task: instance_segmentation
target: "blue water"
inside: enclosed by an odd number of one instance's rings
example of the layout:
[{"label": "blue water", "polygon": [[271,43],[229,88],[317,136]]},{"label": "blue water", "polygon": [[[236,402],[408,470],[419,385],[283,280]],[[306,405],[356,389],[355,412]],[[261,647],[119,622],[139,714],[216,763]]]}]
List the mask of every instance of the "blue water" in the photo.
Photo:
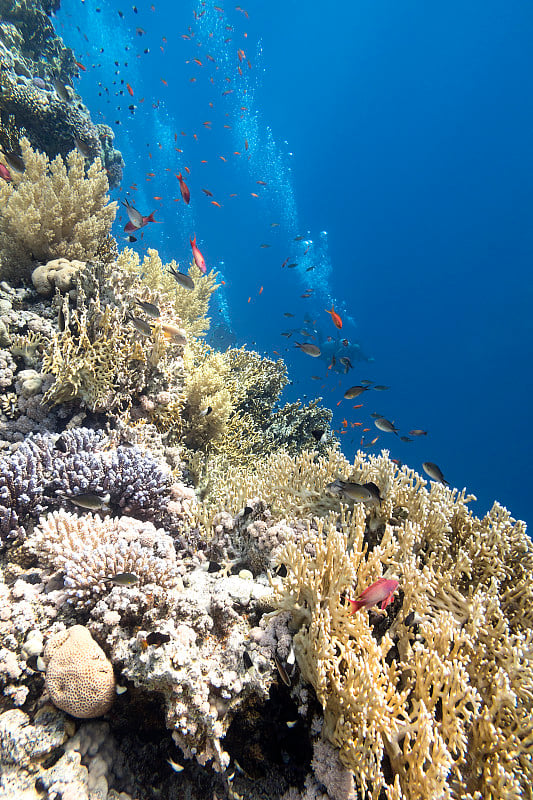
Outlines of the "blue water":
[{"label": "blue water", "polygon": [[[353,457],[365,426],[365,443],[380,435],[370,453],[387,446],[392,454],[421,472],[422,461],[435,461],[453,486],[466,488],[479,498],[473,509],[482,516],[497,499],[517,518],[533,520],[530,478],[533,329],[532,253],[533,8],[530,3],[488,0],[427,5],[414,0],[365,0],[337,5],[292,0],[250,1],[242,6],[205,4],[169,0],[132,3],[65,0],[54,24],[87,69],[76,84],[95,121],[106,121],[114,130],[126,163],[122,188],[111,193],[117,199],[129,198],[145,216],[155,209],[156,221],[133,248],[157,247],[164,261],[175,258],[187,267],[193,232],[210,268],[217,268],[226,283],[218,292],[213,312],[224,342],[245,343],[270,356],[286,358],[293,381],[283,399],[322,397],[332,409],[345,455]],[[407,444],[374,428],[371,410],[394,420],[402,435],[414,427],[430,433]],[[294,347],[302,327],[317,336],[324,355],[314,360]],[[353,401],[342,400],[343,392],[364,378],[392,387],[385,392],[370,391]],[[191,190],[190,207],[182,203],[175,175],[182,171]],[[344,321],[339,332],[326,312],[332,303]],[[348,353],[353,367],[346,376],[338,358]],[[113,230],[120,243],[126,219],[123,214]]]}]

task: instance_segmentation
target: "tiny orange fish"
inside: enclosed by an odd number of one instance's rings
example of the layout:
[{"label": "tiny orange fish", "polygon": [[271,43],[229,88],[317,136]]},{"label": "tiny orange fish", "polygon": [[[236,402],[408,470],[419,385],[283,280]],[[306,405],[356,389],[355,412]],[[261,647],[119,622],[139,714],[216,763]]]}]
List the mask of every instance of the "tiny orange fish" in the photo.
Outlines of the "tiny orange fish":
[{"label": "tiny orange fish", "polygon": [[80,62],[75,61],[76,65],[83,71],[86,71],[86,67]]},{"label": "tiny orange fish", "polygon": [[259,293],[257,294],[261,295],[263,291],[263,286],[261,286],[259,290]]},{"label": "tiny orange fish", "polygon": [[168,85],[167,81],[165,79],[161,78],[161,82],[166,86]]},{"label": "tiny orange fish", "polygon": [[128,83],[126,83],[126,86],[128,91],[131,97],[132,96],[134,95],[134,91],[130,84]]},{"label": "tiny orange fish", "polygon": [[259,195],[253,192],[251,192],[251,196],[258,198],[259,196]]},{"label": "tiny orange fish", "polygon": [[330,314],[332,318],[334,325],[339,329],[343,328],[342,327],[342,320],[340,316],[334,311],[334,307],[332,303],[332,307],[331,310],[326,309],[326,312]]},{"label": "tiny orange fish", "polygon": [[222,207],[221,204],[216,201],[211,201],[211,204],[215,206],[220,208]]},{"label": "tiny orange fish", "polygon": [[152,199],[158,200],[162,200],[162,197],[160,196],[154,196],[154,198]]}]

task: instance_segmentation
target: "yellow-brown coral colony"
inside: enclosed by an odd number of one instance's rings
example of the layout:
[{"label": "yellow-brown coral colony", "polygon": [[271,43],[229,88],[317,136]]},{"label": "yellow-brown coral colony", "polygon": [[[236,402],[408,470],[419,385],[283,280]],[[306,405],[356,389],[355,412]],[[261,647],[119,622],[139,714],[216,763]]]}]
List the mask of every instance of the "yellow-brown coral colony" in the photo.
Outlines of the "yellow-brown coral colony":
[{"label": "yellow-brown coral colony", "polygon": [[[77,151],[50,161],[21,140],[25,172],[13,182],[0,185],[0,278],[32,283],[50,312],[46,318],[34,313],[17,329],[3,329],[5,375],[0,409],[5,424],[20,424],[14,442],[22,442],[25,420],[47,420],[43,435],[9,452],[2,467],[0,532],[6,544],[0,587],[0,673],[7,696],[23,703],[29,692],[29,626],[34,640],[48,636],[46,686],[55,705],[80,718],[114,712],[115,669],[141,695],[156,693],[181,754],[224,773],[228,794],[233,794],[225,736],[237,714],[255,713],[294,652],[297,666],[285,677],[287,701],[301,710],[299,736],[313,743],[316,755],[335,747],[350,785],[371,800],[508,800],[531,796],[533,739],[532,592],[533,548],[523,526],[498,505],[481,521],[468,510],[469,497],[394,464],[386,453],[346,460],[332,438],[317,445],[312,431],[327,429],[332,413],[315,403],[277,405],[288,378],[285,365],[239,347],[220,352],[207,343],[209,300],[218,287],[217,274],[189,266],[193,289],[179,285],[155,249],[142,258],[128,248],[118,253],[109,232],[117,204],[107,202],[107,179],[97,159],[88,169]],[[348,602],[381,577],[397,579],[400,586],[387,610],[352,610]],[[376,484],[382,500],[346,504],[326,489],[335,479]],[[157,306],[160,316],[151,318],[134,300]],[[111,581],[124,573],[132,578],[132,588]],[[79,693],[69,689],[67,672],[79,682]],[[28,563],[38,579],[23,582]],[[102,516],[83,515],[83,502]],[[315,778],[326,773],[317,761]]]}]

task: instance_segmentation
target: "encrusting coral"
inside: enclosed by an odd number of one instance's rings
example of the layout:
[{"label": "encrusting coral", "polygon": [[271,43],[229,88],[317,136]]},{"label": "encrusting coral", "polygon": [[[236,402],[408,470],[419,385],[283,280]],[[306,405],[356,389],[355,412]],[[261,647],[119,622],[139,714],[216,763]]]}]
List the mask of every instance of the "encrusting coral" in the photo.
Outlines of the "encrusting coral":
[{"label": "encrusting coral", "polygon": [[87,261],[94,257],[108,235],[116,213],[117,204],[108,202],[108,181],[99,159],[95,160],[85,174],[85,159],[78,151],[72,150],[64,162],[60,155],[50,162],[46,155],[33,150],[28,140],[23,137],[20,143],[25,170],[11,182],[2,181],[0,188],[0,202],[2,209],[0,220],[0,279],[19,281],[24,278],[29,279],[37,261],[46,262],[59,257]]}]

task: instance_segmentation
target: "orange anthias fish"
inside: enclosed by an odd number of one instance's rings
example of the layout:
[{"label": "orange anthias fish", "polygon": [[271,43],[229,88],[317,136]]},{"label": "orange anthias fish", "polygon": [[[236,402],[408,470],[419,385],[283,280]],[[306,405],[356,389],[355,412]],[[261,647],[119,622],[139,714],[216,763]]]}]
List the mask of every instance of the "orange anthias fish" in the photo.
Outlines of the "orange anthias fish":
[{"label": "orange anthias fish", "polygon": [[398,580],[381,578],[364,590],[356,600],[349,599],[352,609],[352,614],[362,608],[369,609],[381,603],[381,610],[383,610],[392,602],[394,593],[399,585]]},{"label": "orange anthias fish", "polygon": [[195,263],[202,273],[205,274],[207,270],[205,260],[203,256],[199,250],[196,245],[196,236],[194,235],[193,239],[190,239],[190,242]]},{"label": "orange anthias fish", "polygon": [[330,310],[326,309],[326,312],[330,314],[332,318],[333,322],[338,329],[342,329],[342,320],[340,316],[334,311],[334,307],[332,303],[332,307]]},{"label": "orange anthias fish", "polygon": [[183,178],[181,172],[176,176],[179,182],[181,194],[183,199],[186,204],[189,204],[190,200],[190,191],[188,187]]},{"label": "orange anthias fish", "polygon": [[132,96],[134,95],[134,91],[130,84],[128,82],[126,85],[128,93]]}]

